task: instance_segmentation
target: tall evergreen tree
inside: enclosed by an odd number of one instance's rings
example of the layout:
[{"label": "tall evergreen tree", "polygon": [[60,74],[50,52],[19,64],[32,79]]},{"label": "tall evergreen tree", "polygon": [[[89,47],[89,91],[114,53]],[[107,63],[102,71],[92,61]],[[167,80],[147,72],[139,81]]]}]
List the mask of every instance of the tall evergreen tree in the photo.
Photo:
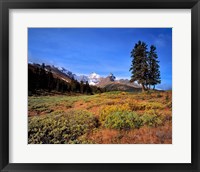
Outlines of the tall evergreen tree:
[{"label": "tall evergreen tree", "polygon": [[47,75],[45,69],[45,65],[43,62],[42,65],[40,69],[40,85],[42,89],[46,89],[47,87],[48,80]]},{"label": "tall evergreen tree", "polygon": [[132,74],[131,79],[130,81],[132,82],[137,81],[139,85],[140,83],[143,91],[146,90],[147,81],[148,77],[148,70],[147,55],[148,53],[147,48],[147,44],[143,42],[139,41],[136,43],[132,51],[131,52],[132,62],[130,70]]},{"label": "tall evergreen tree", "polygon": [[53,82],[54,80],[53,75],[51,71],[52,70],[48,71],[48,76],[47,74],[48,80],[48,84],[47,85],[49,93],[53,88]]},{"label": "tall evergreen tree", "polygon": [[85,90],[87,94],[91,94],[92,92],[91,88],[88,82],[89,81],[86,81],[85,88]]},{"label": "tall evergreen tree", "polygon": [[160,72],[159,68],[160,68],[157,54],[156,49],[157,48],[153,45],[151,45],[150,50],[148,54],[148,67],[149,65],[148,79],[147,83],[149,86],[149,88],[151,84],[153,87],[153,89],[155,89],[155,85],[160,84],[161,82],[160,76]]},{"label": "tall evergreen tree", "polygon": [[76,84],[75,80],[72,79],[71,84],[71,92],[76,92]]},{"label": "tall evergreen tree", "polygon": [[82,80],[80,83],[80,93],[82,93],[83,95],[84,91],[84,82]]}]

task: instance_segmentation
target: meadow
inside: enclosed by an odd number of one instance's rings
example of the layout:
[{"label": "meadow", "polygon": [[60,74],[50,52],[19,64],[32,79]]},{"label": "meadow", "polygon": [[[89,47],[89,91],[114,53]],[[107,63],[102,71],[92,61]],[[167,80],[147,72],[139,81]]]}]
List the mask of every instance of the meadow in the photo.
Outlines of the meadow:
[{"label": "meadow", "polygon": [[36,96],[28,96],[28,143],[31,144],[172,144],[172,91],[152,91],[135,93],[118,91],[114,91],[112,92],[108,92],[92,95],[58,95]]}]

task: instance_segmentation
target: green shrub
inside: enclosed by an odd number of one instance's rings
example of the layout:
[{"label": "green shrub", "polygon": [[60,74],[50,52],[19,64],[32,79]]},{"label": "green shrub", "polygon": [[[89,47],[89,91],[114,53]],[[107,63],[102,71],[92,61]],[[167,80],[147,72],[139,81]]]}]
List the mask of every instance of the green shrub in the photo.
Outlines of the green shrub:
[{"label": "green shrub", "polygon": [[[135,112],[134,111],[130,111],[125,104],[124,105],[118,106],[108,106],[104,108],[100,115],[100,121],[104,127],[112,129],[118,129],[120,130],[125,129],[130,129],[139,128],[144,125],[155,127],[159,125],[162,125],[163,121],[162,117],[158,114],[157,114],[155,110],[150,110],[146,111],[144,115],[139,115]],[[151,104],[150,108],[148,109],[152,109],[152,106]],[[155,106],[153,106],[153,107],[157,107]]]},{"label": "green shrub", "polygon": [[70,143],[74,143],[78,138],[80,136],[95,128],[97,125],[97,120],[90,112],[86,111],[70,111],[70,112],[57,115],[48,115],[36,117],[29,118],[28,135],[28,143],[31,144],[53,144]]},{"label": "green shrub", "polygon": [[100,122],[103,123],[104,123],[105,120],[108,115],[119,111],[122,112],[129,112],[130,110],[129,106],[127,105],[129,104],[124,104],[120,105],[107,105],[102,108],[100,114]]},{"label": "green shrub", "polygon": [[122,129],[126,129],[124,130],[135,128],[139,128],[141,123],[139,119],[139,117],[135,112],[123,111],[115,111],[117,112],[113,112],[107,115],[105,119],[104,125],[106,128],[117,129],[121,130]]},{"label": "green shrub", "polygon": [[163,121],[160,115],[157,114],[153,111],[148,111],[150,112],[146,112],[145,114],[140,117],[140,118],[142,121],[142,125],[146,125],[148,126],[155,127],[162,124],[163,122]]}]

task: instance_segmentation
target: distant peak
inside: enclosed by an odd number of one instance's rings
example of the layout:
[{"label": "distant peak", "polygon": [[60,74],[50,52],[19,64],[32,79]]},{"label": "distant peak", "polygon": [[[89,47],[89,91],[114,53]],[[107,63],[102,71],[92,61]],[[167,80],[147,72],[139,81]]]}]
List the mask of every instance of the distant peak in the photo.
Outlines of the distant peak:
[{"label": "distant peak", "polygon": [[92,72],[89,76],[89,77],[94,78],[99,78],[101,76],[97,74],[98,73]]},{"label": "distant peak", "polygon": [[115,81],[116,77],[112,74],[114,73],[109,73],[111,74],[107,77],[109,77],[111,81]]}]

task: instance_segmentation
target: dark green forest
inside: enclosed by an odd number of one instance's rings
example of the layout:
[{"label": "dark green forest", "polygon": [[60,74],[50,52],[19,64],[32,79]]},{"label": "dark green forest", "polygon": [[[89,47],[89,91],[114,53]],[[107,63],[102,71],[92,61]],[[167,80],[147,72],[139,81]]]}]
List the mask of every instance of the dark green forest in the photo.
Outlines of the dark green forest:
[{"label": "dark green forest", "polygon": [[70,78],[70,82],[67,82],[57,77],[57,78],[54,77],[51,71],[46,71],[45,68],[45,64],[43,63],[41,67],[37,67],[34,69],[28,68],[28,87],[29,95],[36,94],[40,94],[43,92],[47,92],[70,93],[90,94],[101,93],[106,91],[106,90],[102,88],[100,88],[96,86],[91,86],[86,80],[86,83],[82,82],[84,81],[79,82],[76,80],[72,78]]}]

